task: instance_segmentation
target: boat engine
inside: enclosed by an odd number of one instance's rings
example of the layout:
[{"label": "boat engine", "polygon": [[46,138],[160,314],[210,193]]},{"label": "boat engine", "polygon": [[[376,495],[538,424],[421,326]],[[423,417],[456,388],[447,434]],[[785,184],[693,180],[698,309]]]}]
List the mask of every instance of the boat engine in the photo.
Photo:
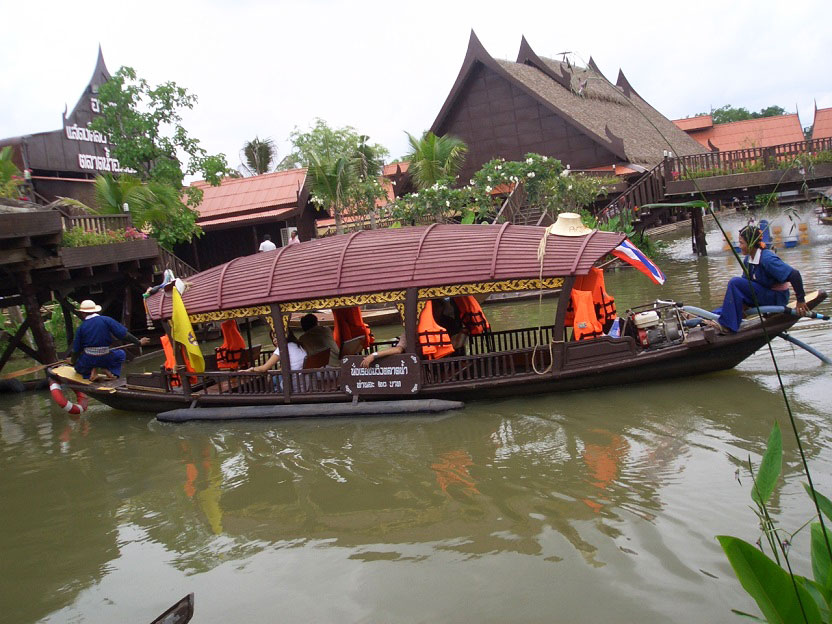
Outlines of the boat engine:
[{"label": "boat engine", "polygon": [[639,312],[629,311],[630,320],[635,328],[635,336],[639,344],[646,349],[658,349],[681,343],[684,339],[683,323],[677,305],[673,302],[667,303],[658,301],[651,305],[651,309],[644,310]]}]

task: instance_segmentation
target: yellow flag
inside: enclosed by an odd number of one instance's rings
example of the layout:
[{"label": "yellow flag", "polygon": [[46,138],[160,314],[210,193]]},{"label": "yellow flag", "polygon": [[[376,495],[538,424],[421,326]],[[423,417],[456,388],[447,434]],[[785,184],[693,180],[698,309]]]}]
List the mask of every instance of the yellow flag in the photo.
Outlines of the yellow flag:
[{"label": "yellow flag", "polygon": [[172,334],[174,341],[182,344],[186,349],[191,365],[195,372],[204,372],[205,368],[204,359],[199,347],[191,324],[181,296],[178,290],[174,287],[170,291],[172,295]]}]

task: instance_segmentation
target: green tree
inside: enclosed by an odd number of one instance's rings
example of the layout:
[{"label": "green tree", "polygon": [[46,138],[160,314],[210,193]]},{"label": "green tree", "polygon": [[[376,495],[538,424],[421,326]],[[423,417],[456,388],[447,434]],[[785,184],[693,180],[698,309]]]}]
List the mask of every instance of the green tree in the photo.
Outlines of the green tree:
[{"label": "green tree", "polygon": [[782,107],[774,105],[763,108],[758,112],[751,112],[746,108],[742,107],[736,108],[729,105],[725,105],[714,110],[709,113],[700,113],[697,115],[712,115],[714,124],[720,124],[746,120],[776,116],[786,114],[786,110]]},{"label": "green tree", "polygon": [[260,140],[256,135],[254,139],[245,143],[242,150],[242,154],[244,161],[242,164],[243,169],[251,176],[264,174],[269,172],[274,164],[274,160],[277,154],[277,150],[272,139],[268,138]]},{"label": "green tree", "polygon": [[443,180],[455,180],[457,174],[463,163],[468,150],[467,146],[461,139],[448,135],[440,137],[428,131],[419,138],[407,133],[411,148],[406,158],[410,163],[410,170],[417,188],[426,189]]},{"label": "green tree", "polygon": [[[122,167],[128,170],[143,182],[153,181],[168,184],[177,191],[181,190],[185,175],[202,175],[209,184],[218,185],[228,169],[225,154],[210,155],[200,145],[199,140],[190,136],[182,124],[182,112],[193,108],[198,98],[173,82],[168,82],[152,87],[130,67],[122,67],[108,82],[100,86],[98,95],[101,105],[101,114],[93,120],[91,127],[107,135],[112,145],[111,151]],[[189,205],[196,206],[201,200],[201,191],[189,186],[185,191]],[[184,167],[180,159],[184,159]]]},{"label": "green tree", "polygon": [[348,158],[326,152],[319,153],[311,152],[309,158],[308,173],[312,196],[311,201],[324,208],[331,210],[335,220],[336,233],[343,234],[343,214],[345,209],[349,204],[350,190],[354,182],[354,173]]},{"label": "green tree", "polygon": [[326,121],[316,117],[314,124],[304,133],[297,127],[288,135],[294,149],[278,164],[278,170],[284,170],[309,166],[312,154],[326,154],[337,157],[344,156],[351,159],[356,153],[362,144],[371,150],[377,160],[382,161],[390,154],[381,144],[368,144],[366,135],[361,135],[352,126],[346,126],[342,128],[330,128]]}]

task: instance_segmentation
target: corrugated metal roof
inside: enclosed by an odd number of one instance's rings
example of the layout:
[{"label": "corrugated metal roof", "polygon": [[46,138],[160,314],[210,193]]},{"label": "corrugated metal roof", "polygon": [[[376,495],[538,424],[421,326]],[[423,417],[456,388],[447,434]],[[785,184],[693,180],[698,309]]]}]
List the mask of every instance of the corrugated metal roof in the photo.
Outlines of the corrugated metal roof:
[{"label": "corrugated metal roof", "polygon": [[306,176],[306,169],[294,169],[245,178],[225,178],[219,186],[214,187],[203,181],[195,182],[191,185],[203,190],[203,200],[197,209],[200,215],[198,221],[200,225],[213,219],[224,218],[231,218],[264,209],[289,208],[297,207],[298,194],[305,184]]},{"label": "corrugated metal roof", "polygon": [[[273,303],[401,289],[500,280],[537,278],[541,272],[536,253],[546,228],[514,225],[434,225],[429,226],[365,231],[313,240],[267,252],[241,257],[188,278],[191,285],[183,297],[188,313],[193,314]],[[606,255],[624,239],[623,233],[595,232],[581,237],[548,236],[543,271],[543,277],[585,274],[594,263]],[[147,301],[152,316],[159,319],[160,292]],[[170,314],[170,299],[164,298],[161,317],[168,318]]]},{"label": "corrugated metal roof", "polygon": [[674,120],[673,123],[682,130],[689,132],[696,130],[701,130],[712,127],[714,125],[712,115],[702,115],[694,117]]},{"label": "corrugated metal roof", "polygon": [[797,114],[768,117],[714,125],[700,130],[688,130],[690,136],[707,148],[709,142],[721,151],[726,151],[759,147],[768,147],[788,143],[804,141],[804,136]]},{"label": "corrugated metal roof", "polygon": [[814,119],[813,126],[812,139],[832,138],[832,108],[826,108],[824,109],[816,109]]}]

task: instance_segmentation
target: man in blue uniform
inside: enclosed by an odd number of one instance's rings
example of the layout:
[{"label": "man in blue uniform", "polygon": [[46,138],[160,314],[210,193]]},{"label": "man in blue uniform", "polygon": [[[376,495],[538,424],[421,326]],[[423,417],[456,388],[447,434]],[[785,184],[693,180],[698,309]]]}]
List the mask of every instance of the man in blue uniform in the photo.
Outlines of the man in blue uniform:
[{"label": "man in blue uniform", "polygon": [[741,277],[732,278],[729,282],[722,307],[713,311],[719,315],[718,322],[723,328],[732,332],[738,331],[742,320],[744,307],[750,307],[771,305],[784,306],[789,302],[789,283],[794,290],[797,300],[797,312],[802,315],[808,312],[802,278],[799,272],[781,260],[773,251],[764,248],[761,230],[755,226],[749,225],[739,231],[740,248],[745,257],[743,263],[747,273]]},{"label": "man in blue uniform", "polygon": [[126,340],[137,345],[145,345],[149,343],[149,338],[144,337],[140,340],[128,332],[127,328],[110,317],[99,315],[102,308],[90,300],[84,300],[79,307],[79,312],[85,317],[75,335],[72,347],[75,370],[86,379],[90,379],[93,371],[97,369],[102,369],[109,372],[105,375],[111,379],[120,376],[121,368],[126,356],[124,351],[119,349],[111,350],[110,346],[114,340]]}]

